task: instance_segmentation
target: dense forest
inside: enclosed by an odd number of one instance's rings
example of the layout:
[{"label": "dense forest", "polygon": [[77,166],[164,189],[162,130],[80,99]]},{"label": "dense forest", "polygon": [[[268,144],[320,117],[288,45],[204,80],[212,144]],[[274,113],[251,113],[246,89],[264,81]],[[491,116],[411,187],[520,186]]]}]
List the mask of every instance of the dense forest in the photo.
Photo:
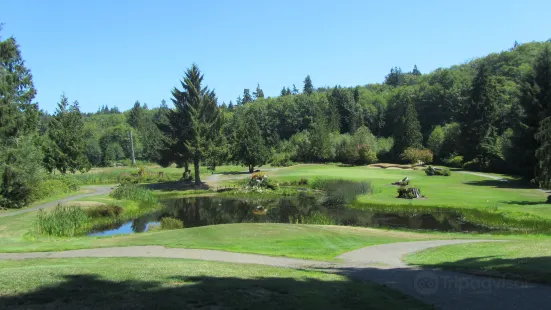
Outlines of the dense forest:
[{"label": "dense forest", "polygon": [[203,83],[203,74],[194,63],[172,92],[171,105],[163,100],[159,107],[151,108],[137,101],[130,110],[122,112],[116,107],[103,106],[95,113],[81,113],[78,101],[71,102],[65,94],[61,95],[57,108],[51,115],[41,110],[33,100],[36,94],[30,70],[26,67],[15,38],[0,39],[0,181],[0,207],[20,207],[45,195],[44,182],[54,175],[86,172],[96,166],[130,165],[133,154],[137,160],[181,167],[184,178],[200,183],[199,166],[204,165],[215,171],[217,165],[237,162],[252,171],[265,163],[283,167],[296,162],[337,162],[349,165],[364,165],[378,162],[436,163],[466,169],[517,174],[533,182],[534,186],[550,187],[551,176],[551,42],[515,43],[512,48],[448,68],[442,68],[423,74],[416,66],[410,71],[404,71],[399,67],[392,68],[382,83],[351,87],[314,87],[315,79],[306,76],[300,87],[284,85],[279,97],[265,97],[260,85],[244,89],[235,102],[219,103],[214,91]]}]

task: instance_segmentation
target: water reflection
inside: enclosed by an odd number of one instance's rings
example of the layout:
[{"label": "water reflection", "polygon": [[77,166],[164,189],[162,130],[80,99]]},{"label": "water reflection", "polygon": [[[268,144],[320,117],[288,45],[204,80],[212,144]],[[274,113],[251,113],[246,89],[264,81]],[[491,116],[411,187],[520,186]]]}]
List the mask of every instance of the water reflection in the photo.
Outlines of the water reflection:
[{"label": "water reflection", "polygon": [[459,213],[453,212],[435,212],[428,214],[413,212],[391,212],[384,210],[371,209],[365,210],[346,207],[328,206],[314,196],[306,195],[301,195],[297,197],[267,200],[259,199],[241,199],[209,197],[199,197],[175,199],[164,201],[165,208],[157,212],[143,216],[126,223],[121,223],[114,227],[106,227],[96,230],[91,236],[132,233],[148,231],[150,225],[158,222],[162,217],[173,217],[182,220],[186,228],[231,223],[289,223],[328,224],[354,226],[391,228],[403,228],[425,230],[448,231],[487,232],[487,228],[465,221]]}]

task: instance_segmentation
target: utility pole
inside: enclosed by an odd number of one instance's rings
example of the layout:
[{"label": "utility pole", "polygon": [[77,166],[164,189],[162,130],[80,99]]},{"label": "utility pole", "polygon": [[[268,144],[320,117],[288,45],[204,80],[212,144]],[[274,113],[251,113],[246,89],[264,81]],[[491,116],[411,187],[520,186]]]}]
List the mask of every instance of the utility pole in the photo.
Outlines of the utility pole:
[{"label": "utility pole", "polygon": [[131,154],[131,161],[133,167],[135,164],[135,159],[133,143],[132,131],[130,131],[130,138]]}]

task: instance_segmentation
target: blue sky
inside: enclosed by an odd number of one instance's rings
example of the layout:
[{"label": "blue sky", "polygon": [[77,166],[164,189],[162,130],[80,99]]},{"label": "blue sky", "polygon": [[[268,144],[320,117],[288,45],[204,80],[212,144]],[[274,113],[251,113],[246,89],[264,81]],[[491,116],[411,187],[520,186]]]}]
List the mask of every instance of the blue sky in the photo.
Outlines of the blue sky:
[{"label": "blue sky", "polygon": [[58,1],[2,0],[0,21],[5,24],[1,37],[16,36],[27,64],[32,71],[38,94],[36,98],[42,108],[52,112],[63,91],[71,101],[78,100],[83,111],[96,111],[100,105],[118,106],[122,110],[130,108],[137,99],[153,107],[158,106],[163,98],[170,102],[170,90],[178,85],[185,69],[195,61],[205,75],[205,82],[218,93],[219,102],[233,100],[246,88],[254,89],[259,82],[266,96],[277,96],[282,87],[294,84],[301,88],[304,77],[309,73],[315,86],[350,86],[381,82],[392,66],[399,66],[409,72],[415,63],[423,73],[510,48],[515,40],[519,42],[542,41],[551,38],[550,1],[509,1],[505,0],[471,1],[323,1],[208,1],[72,0]]}]

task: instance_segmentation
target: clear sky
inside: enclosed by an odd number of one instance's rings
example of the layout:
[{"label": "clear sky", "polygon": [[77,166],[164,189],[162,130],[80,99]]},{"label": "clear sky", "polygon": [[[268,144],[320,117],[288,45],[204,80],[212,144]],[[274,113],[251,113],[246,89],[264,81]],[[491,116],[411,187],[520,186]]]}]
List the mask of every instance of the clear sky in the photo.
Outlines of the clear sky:
[{"label": "clear sky", "polygon": [[295,84],[300,90],[305,76],[310,73],[314,86],[350,86],[381,82],[392,66],[399,66],[409,72],[415,63],[423,73],[510,48],[514,42],[544,41],[551,37],[551,1],[468,0],[458,1],[437,0],[433,1],[343,1],[308,0],[248,1],[80,0],[2,0],[0,7],[0,21],[5,24],[1,37],[15,36],[21,46],[23,57],[33,74],[40,107],[52,112],[63,91],[71,101],[78,100],[83,111],[96,111],[100,105],[118,106],[122,110],[129,109],[137,99],[153,107],[158,106],[163,98],[170,102],[170,90],[178,85],[185,69],[195,61],[204,73],[206,83],[217,91],[220,103],[234,100],[247,88],[254,89],[259,82],[266,96],[277,96],[283,86]]}]

